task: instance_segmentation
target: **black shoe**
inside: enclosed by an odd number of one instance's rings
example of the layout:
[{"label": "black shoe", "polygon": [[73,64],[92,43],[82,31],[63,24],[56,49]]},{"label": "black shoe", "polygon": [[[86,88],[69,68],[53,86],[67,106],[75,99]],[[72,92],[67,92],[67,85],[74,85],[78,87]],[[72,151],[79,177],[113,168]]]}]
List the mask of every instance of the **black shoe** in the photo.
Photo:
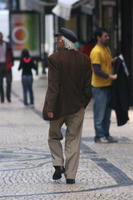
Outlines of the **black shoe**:
[{"label": "black shoe", "polygon": [[1,103],[4,103],[4,98],[2,96],[1,101]]},{"label": "black shoe", "polygon": [[62,166],[53,166],[55,167],[55,171],[53,175],[53,180],[57,180],[61,178],[62,177],[62,173],[66,172],[65,171],[65,168]]},{"label": "black shoe", "polygon": [[114,138],[111,136],[107,136],[106,138],[108,141],[108,143],[117,143],[118,141]]},{"label": "black shoe", "polygon": [[66,183],[69,184],[75,184],[75,179],[66,179]]},{"label": "black shoe", "polygon": [[11,99],[7,99],[8,102],[11,103]]}]

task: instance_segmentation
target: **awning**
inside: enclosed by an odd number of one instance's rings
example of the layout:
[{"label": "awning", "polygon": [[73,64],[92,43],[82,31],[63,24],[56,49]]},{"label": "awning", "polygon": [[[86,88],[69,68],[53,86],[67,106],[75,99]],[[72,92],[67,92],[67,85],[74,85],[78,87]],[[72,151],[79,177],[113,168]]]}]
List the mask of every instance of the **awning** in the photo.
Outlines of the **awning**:
[{"label": "awning", "polygon": [[71,13],[72,5],[79,1],[80,0],[58,0],[58,3],[57,4],[52,11],[54,14],[66,20],[69,20],[70,18]]},{"label": "awning", "polygon": [[81,8],[81,12],[91,15],[92,15],[93,10],[95,6],[95,0],[58,0],[58,1],[57,5],[53,8],[52,12],[56,15],[66,20],[69,20],[71,16],[71,12],[72,8],[76,8],[80,7]]},{"label": "awning", "polygon": [[24,0],[19,2],[22,4],[21,8],[22,6],[25,10],[29,9],[27,10],[34,10],[39,12],[44,13],[44,8],[50,6],[52,7],[56,5],[56,0],[30,0],[26,1],[28,0]]},{"label": "awning", "polygon": [[92,15],[93,14],[93,10],[95,7],[95,0],[89,0],[88,3],[81,6],[81,12],[86,13],[84,14]]}]

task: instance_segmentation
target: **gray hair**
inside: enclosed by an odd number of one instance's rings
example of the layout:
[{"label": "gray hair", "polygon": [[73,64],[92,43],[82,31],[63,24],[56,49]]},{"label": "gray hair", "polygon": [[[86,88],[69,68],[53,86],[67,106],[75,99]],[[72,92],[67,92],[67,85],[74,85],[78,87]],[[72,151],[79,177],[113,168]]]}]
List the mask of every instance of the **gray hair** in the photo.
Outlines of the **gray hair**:
[{"label": "gray hair", "polygon": [[76,49],[75,46],[75,44],[65,37],[63,36],[61,37],[64,42],[64,47],[69,50],[73,50]]}]

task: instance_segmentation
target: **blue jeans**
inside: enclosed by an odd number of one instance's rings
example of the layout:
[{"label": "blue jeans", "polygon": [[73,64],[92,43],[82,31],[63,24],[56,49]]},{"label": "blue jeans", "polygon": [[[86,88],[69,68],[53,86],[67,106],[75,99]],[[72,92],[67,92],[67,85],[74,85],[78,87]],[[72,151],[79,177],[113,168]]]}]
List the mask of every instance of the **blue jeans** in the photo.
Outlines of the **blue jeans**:
[{"label": "blue jeans", "polygon": [[24,98],[24,105],[28,105],[27,96],[29,92],[30,101],[30,104],[34,104],[34,99],[32,87],[33,82],[33,78],[32,75],[23,75],[22,78],[23,94]]},{"label": "blue jeans", "polygon": [[105,136],[105,137],[109,136],[110,121],[111,113],[111,108],[109,106],[110,101],[111,97],[111,87],[101,87],[95,88],[97,87],[92,87],[92,92],[94,99],[94,108],[93,106],[94,112],[94,118],[95,136],[95,140]]}]

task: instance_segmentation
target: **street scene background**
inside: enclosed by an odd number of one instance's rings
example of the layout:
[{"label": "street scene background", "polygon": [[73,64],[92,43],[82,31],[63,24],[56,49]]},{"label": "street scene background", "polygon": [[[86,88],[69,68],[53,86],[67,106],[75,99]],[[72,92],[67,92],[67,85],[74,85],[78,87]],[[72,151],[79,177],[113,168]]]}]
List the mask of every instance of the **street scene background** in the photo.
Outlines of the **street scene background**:
[{"label": "street scene background", "polygon": [[[47,87],[48,78],[46,69],[46,74],[42,74],[42,67],[40,62],[44,61],[44,52],[50,54],[54,52],[56,48],[54,35],[59,31],[62,26],[71,29],[78,37],[80,44],[88,45],[92,38],[94,32],[98,26],[103,26],[108,30],[111,37],[110,44],[112,55],[115,56],[118,52],[123,54],[129,71],[130,77],[131,102],[133,106],[133,58],[132,54],[133,50],[133,39],[132,35],[133,25],[133,1],[127,0],[68,0],[9,0],[0,0],[0,30],[4,35],[4,41],[10,41],[13,49],[14,57],[14,65],[12,69],[13,75],[11,103],[5,102],[0,105],[0,200],[133,200],[133,108],[130,106],[129,115],[129,121],[124,126],[118,127],[116,120],[115,112],[112,110],[110,134],[118,140],[118,143],[104,144],[94,143],[93,108],[93,98],[87,107],[83,127],[83,132],[81,144],[79,165],[76,180],[76,184],[70,185],[67,184],[64,176],[58,181],[53,181],[52,177],[54,170],[52,166],[51,157],[47,142],[48,136],[49,122],[42,119],[42,110]],[[33,86],[35,99],[35,107],[33,108],[23,106],[23,97],[21,79],[21,73],[18,69],[21,52],[23,48],[28,48],[31,54],[38,65],[38,75],[33,70],[34,80]],[[62,132],[65,137],[65,127],[63,125]],[[32,16],[36,17],[36,23],[34,23]],[[61,8],[60,2],[64,3]],[[69,1],[69,6],[65,6]],[[63,139],[62,144],[66,141]],[[4,85],[6,88],[6,81]]]},{"label": "street scene background", "polygon": [[[92,106],[93,104],[93,98],[87,108],[85,116],[81,146],[79,167],[76,179],[76,184],[72,185],[66,185],[64,176],[60,181],[53,181],[52,177],[54,170],[52,166],[51,158],[47,142],[49,122],[42,120],[42,109],[47,86],[47,75],[41,75],[41,65],[39,68],[39,75],[34,75],[34,81],[35,109],[24,107],[23,102],[21,79],[21,74],[17,72],[18,63],[15,63],[13,70],[12,101],[10,104],[6,102],[0,105],[0,199],[5,200],[51,200],[55,199],[60,200],[68,199],[85,200],[91,199],[96,200],[133,200],[133,161],[132,157],[133,147],[133,110],[130,109],[129,114],[130,120],[125,126],[117,127],[115,114],[113,110],[112,114],[111,135],[118,139],[118,143],[110,144],[96,144],[93,140],[94,135]],[[65,125],[62,130],[62,131],[65,136]]]}]

